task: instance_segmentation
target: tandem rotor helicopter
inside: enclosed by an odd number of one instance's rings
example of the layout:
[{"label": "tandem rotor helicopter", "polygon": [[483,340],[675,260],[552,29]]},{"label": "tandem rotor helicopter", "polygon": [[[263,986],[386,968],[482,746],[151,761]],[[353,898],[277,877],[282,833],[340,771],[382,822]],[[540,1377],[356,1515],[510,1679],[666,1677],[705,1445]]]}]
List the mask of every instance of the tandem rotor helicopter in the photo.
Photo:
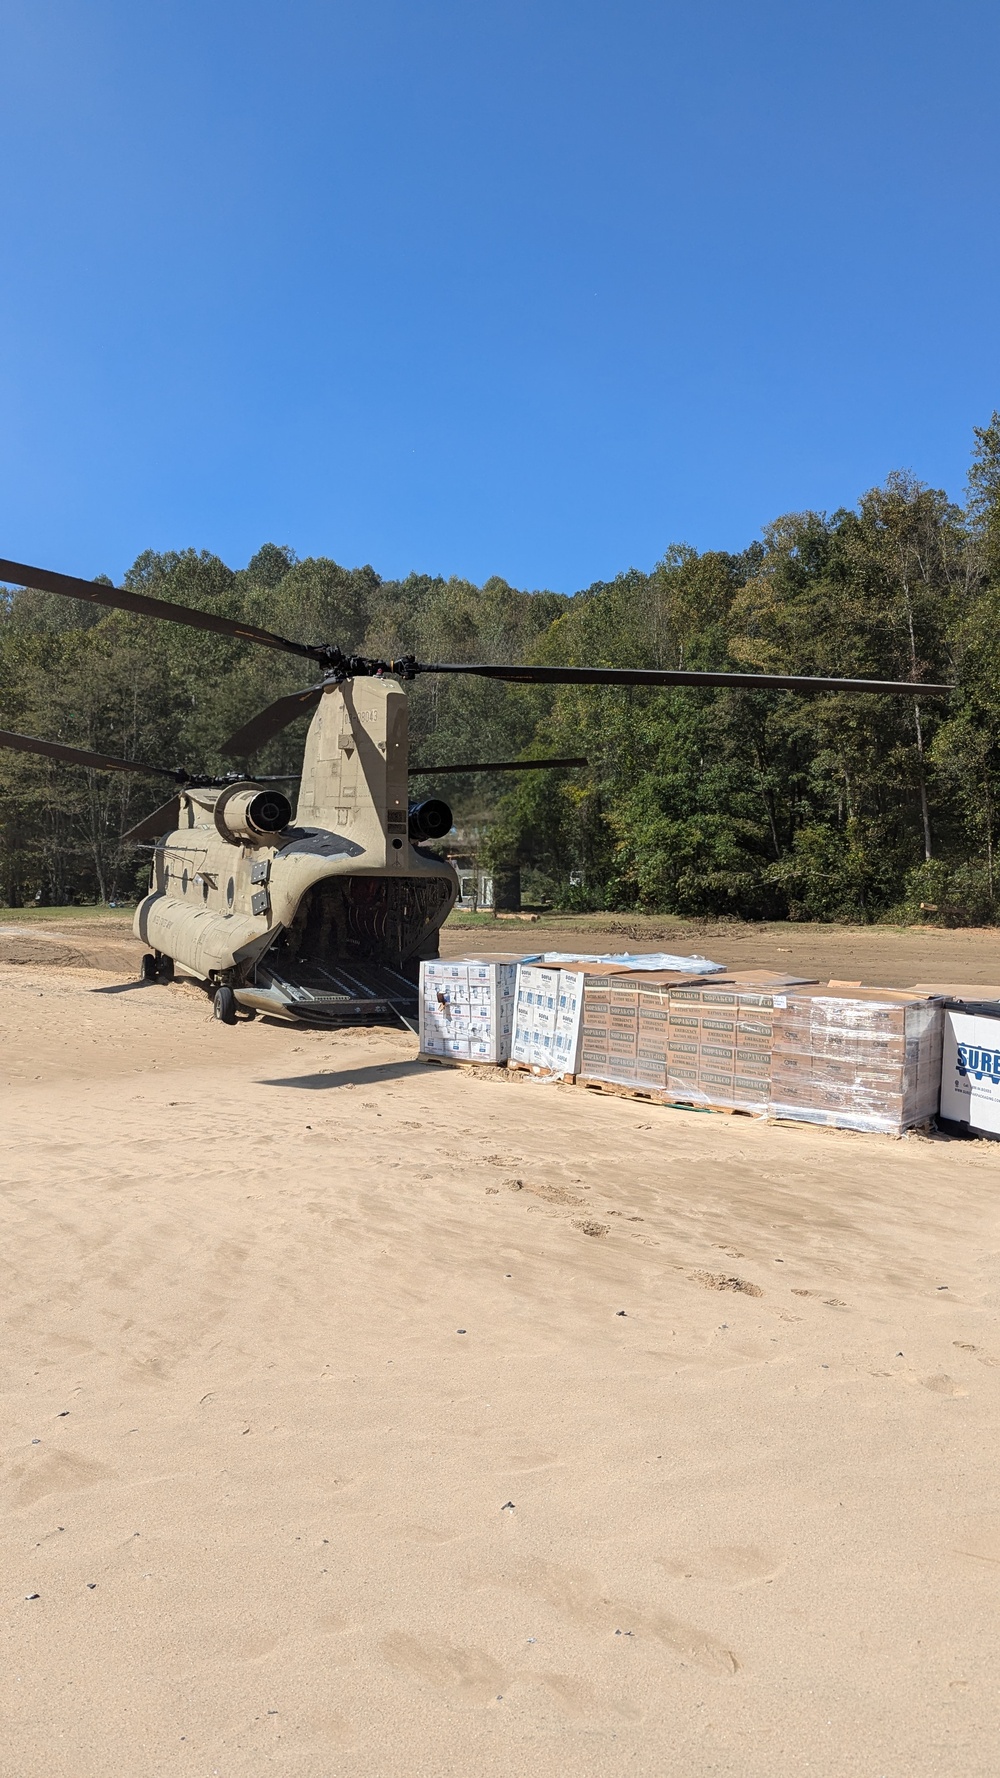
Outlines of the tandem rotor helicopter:
[{"label": "tandem rotor helicopter", "polygon": [[409,775],[582,765],[585,759],[551,759],[427,768],[409,766],[406,685],[422,674],[459,674],[516,683],[622,686],[690,686],[916,696],[948,693],[947,685],[746,673],[419,662],[410,655],[388,662],[344,653],[334,644],[302,643],[227,617],[0,558],[0,581],[240,639],[317,662],[323,674],[317,683],[276,700],[228,738],[221,751],[241,762],[311,709],[295,810],[271,780],[238,770],[222,778],[84,751],[56,742],[0,731],[0,747],[35,753],[91,769],[158,775],[174,781],[174,795],[123,837],[133,843],[154,842],[150,888],[136,909],[133,931],[150,949],[141,962],[143,980],[170,979],[176,968],[207,986],[217,1019],[232,1024],[238,1006],[296,1021],[330,1023],[394,1016],[411,1029],[420,961],[438,956],[439,931],[458,895],[453,866],[425,848],[451,830],[451,810],[440,799],[409,801]]}]

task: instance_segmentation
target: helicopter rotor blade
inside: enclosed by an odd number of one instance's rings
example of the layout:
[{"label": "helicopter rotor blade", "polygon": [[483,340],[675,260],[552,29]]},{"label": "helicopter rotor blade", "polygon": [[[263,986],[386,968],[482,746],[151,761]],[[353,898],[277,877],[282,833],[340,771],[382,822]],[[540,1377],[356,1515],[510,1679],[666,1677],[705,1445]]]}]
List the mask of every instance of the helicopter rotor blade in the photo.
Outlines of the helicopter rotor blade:
[{"label": "helicopter rotor blade", "polygon": [[277,699],[239,729],[222,744],[220,751],[226,756],[242,758],[251,755],[274,736],[281,732],[300,716],[316,707],[326,688],[326,681],[317,685]]},{"label": "helicopter rotor blade", "polygon": [[589,764],[589,759],[582,757],[555,759],[551,758],[521,761],[481,763],[423,767],[415,766],[408,768],[409,776],[422,776],[452,774],[524,771],[548,768],[561,768],[584,767]]},{"label": "helicopter rotor blade", "polygon": [[463,674],[522,684],[565,684],[623,686],[671,686],[720,687],[735,690],[790,690],[803,693],[846,692],[852,694],[948,695],[953,688],[942,684],[770,674],[653,669],[597,668],[551,666],[516,666],[481,664],[403,662],[410,673]]},{"label": "helicopter rotor blade", "polygon": [[179,795],[159,807],[137,824],[122,835],[122,844],[139,843],[149,840],[154,840],[178,827],[180,816],[180,799]]},{"label": "helicopter rotor blade", "polygon": [[166,776],[179,782],[186,782],[187,774],[182,771],[138,761],[132,761],[78,749],[59,743],[0,730],[0,747],[49,757],[75,765],[96,769]]},{"label": "helicopter rotor blade", "polygon": [[226,618],[221,615],[134,593],[118,588],[0,558],[0,581],[162,620],[166,620],[326,662],[340,652],[320,645],[299,643],[255,626]]}]

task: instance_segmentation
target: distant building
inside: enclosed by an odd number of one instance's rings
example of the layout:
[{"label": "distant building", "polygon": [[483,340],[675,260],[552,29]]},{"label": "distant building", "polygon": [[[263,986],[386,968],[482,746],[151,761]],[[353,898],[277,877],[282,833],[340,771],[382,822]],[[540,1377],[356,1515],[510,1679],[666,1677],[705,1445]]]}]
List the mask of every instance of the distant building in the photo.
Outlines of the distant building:
[{"label": "distant building", "polygon": [[521,911],[520,874],[517,865],[496,871],[484,867],[473,852],[449,853],[449,861],[456,870],[459,883],[458,907],[464,911]]}]

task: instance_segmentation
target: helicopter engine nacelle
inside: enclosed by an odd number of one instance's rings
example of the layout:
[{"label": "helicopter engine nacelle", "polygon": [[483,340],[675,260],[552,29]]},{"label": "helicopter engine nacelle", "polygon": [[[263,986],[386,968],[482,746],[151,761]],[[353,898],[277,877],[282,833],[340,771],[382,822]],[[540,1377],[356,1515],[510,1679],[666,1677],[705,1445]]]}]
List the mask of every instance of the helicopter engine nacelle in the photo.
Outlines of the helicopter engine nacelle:
[{"label": "helicopter engine nacelle", "polygon": [[451,829],[453,822],[452,810],[442,799],[431,798],[409,805],[408,820],[409,835],[412,841],[435,840],[443,838]]},{"label": "helicopter engine nacelle", "polygon": [[244,783],[231,786],[219,796],[214,809],[215,825],[222,837],[232,842],[269,840],[291,824],[292,812],[289,800],[273,788]]}]

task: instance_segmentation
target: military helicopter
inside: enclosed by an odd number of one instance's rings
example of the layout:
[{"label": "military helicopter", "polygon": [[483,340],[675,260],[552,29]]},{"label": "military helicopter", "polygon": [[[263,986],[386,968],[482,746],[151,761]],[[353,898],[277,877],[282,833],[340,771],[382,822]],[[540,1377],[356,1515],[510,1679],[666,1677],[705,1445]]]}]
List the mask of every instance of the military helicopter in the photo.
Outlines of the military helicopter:
[{"label": "military helicopter", "polygon": [[586,765],[583,759],[549,759],[424,768],[409,765],[406,685],[422,674],[459,674],[516,683],[622,686],[684,686],[916,696],[948,694],[947,685],[749,673],[421,662],[412,656],[383,660],[344,654],[336,645],[299,642],[228,617],[0,558],[0,581],[220,634],[315,661],[323,671],[317,683],[277,699],[228,738],[221,752],[241,762],[311,709],[296,806],[268,780],[238,770],[221,778],[75,749],[61,743],[0,731],[0,745],[99,770],[134,772],[169,777],[176,787],[171,798],[123,837],[129,842],[154,844],[150,888],[136,909],[133,931],[150,948],[141,963],[143,980],[170,979],[176,968],[208,987],[217,1019],[232,1024],[238,1007],[295,1021],[338,1022],[395,1017],[411,1029],[420,961],[438,956],[439,930],[455,902],[459,886],[453,866],[426,848],[452,829],[451,809],[439,798],[409,801],[408,777],[434,773],[537,769]]}]

